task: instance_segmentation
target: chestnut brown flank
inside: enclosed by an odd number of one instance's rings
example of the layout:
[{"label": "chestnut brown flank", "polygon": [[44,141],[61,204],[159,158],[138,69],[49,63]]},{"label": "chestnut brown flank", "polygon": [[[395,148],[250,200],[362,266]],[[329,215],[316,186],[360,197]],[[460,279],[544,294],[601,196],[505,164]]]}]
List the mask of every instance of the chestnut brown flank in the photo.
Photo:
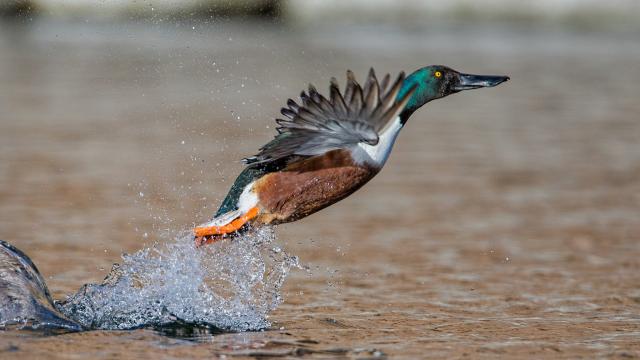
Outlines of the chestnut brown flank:
[{"label": "chestnut brown flank", "polygon": [[351,194],[372,178],[379,170],[371,167],[355,164],[348,150],[334,150],[322,156],[306,159],[292,164],[282,171],[271,173],[266,175],[254,184],[254,190],[257,194],[259,199],[258,205],[261,210],[257,222],[267,224],[290,222],[305,217],[330,205],[342,199]]}]

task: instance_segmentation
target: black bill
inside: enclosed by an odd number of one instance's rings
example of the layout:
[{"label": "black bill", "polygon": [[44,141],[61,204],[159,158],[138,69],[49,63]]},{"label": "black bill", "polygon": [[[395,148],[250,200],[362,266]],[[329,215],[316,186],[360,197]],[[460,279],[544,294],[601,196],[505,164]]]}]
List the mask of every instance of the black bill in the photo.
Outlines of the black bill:
[{"label": "black bill", "polygon": [[510,79],[508,76],[484,75],[462,74],[462,73],[458,75],[458,82],[454,85],[452,90],[457,91],[467,90],[480,88],[485,87],[493,87]]}]

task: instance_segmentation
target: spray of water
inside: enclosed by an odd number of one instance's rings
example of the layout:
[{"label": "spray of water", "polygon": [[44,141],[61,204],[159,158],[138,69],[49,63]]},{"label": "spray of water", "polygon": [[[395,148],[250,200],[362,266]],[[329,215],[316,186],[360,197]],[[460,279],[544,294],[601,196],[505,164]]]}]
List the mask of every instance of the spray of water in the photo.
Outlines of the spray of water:
[{"label": "spray of water", "polygon": [[57,306],[65,315],[88,328],[101,329],[129,329],[143,326],[168,324],[178,321],[201,324],[234,331],[259,330],[269,326],[268,314],[282,302],[280,290],[291,267],[299,266],[297,258],[287,254],[274,243],[275,236],[273,228],[265,227],[248,232],[240,237],[195,249],[191,234],[182,234],[172,241],[139,251],[131,255],[123,255],[122,265],[115,265],[103,283],[85,285],[75,294]]}]

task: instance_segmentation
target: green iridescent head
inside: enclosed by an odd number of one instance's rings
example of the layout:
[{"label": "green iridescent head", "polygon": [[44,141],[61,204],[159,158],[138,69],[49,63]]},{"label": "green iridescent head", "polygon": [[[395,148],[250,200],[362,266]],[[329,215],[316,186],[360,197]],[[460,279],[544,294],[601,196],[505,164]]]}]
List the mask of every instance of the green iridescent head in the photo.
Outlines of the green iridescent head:
[{"label": "green iridescent head", "polygon": [[431,65],[417,70],[408,76],[404,81],[397,98],[401,98],[415,86],[416,89],[401,114],[401,119],[404,124],[412,113],[428,102],[432,100],[438,99],[457,92],[485,87],[492,87],[509,80],[509,76],[480,75],[464,74],[445,66],[439,65]]}]

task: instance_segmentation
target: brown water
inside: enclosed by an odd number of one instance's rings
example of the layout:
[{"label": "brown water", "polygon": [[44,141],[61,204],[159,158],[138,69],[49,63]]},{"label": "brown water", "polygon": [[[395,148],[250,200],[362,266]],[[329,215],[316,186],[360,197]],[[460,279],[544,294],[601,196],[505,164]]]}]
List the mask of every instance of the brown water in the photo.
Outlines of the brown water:
[{"label": "brown water", "polygon": [[284,303],[269,316],[273,326],[268,331],[203,337],[201,343],[167,337],[151,330],[96,331],[47,337],[9,331],[0,335],[0,358],[69,358],[212,357],[218,355],[267,355],[359,358],[376,357],[409,358],[582,357],[640,358],[640,36],[493,27],[399,29],[385,28],[304,29],[266,24],[226,23],[65,23],[26,20],[0,25],[0,237],[23,249],[37,263],[56,299],[75,292],[83,283],[99,281],[123,252],[133,252],[209,218],[242,166],[237,160],[252,153],[273,135],[273,121],[281,105],[310,81],[319,86],[351,67],[362,78],[370,65],[383,72],[411,71],[426,64],[443,63],[465,72],[511,74],[512,81],[497,88],[463,93],[430,104],[413,116],[382,173],[358,193],[320,213],[277,229],[279,244],[310,270],[293,270],[283,288]]}]

